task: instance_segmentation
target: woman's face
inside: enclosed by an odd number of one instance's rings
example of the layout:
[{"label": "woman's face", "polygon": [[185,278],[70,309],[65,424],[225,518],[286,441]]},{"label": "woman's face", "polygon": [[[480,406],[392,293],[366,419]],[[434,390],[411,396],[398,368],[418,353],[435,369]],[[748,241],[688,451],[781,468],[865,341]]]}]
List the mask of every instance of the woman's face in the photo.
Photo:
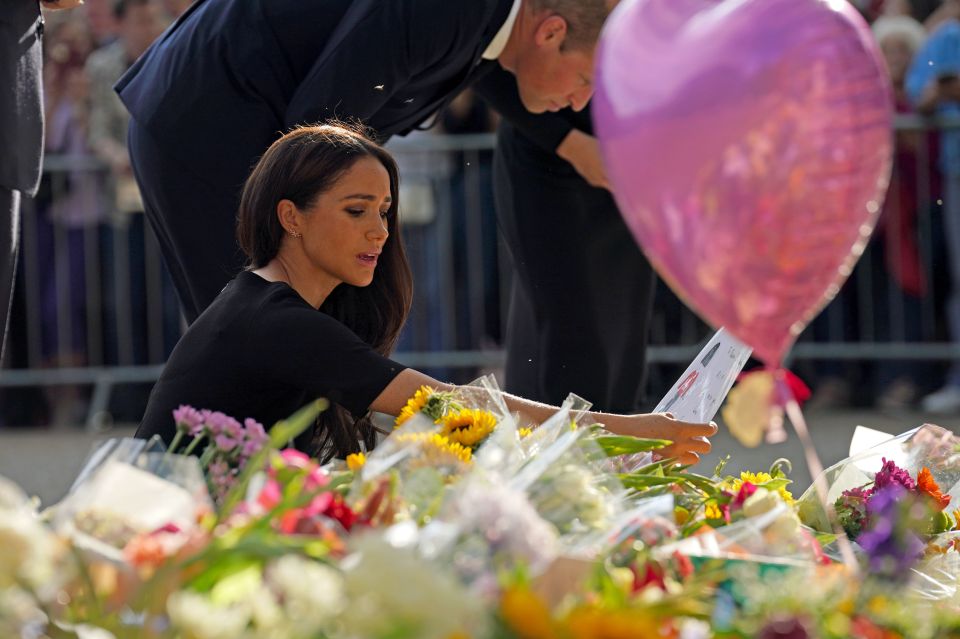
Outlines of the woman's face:
[{"label": "woman's face", "polygon": [[890,75],[892,81],[895,86],[903,83],[908,69],[911,62],[913,53],[910,44],[906,38],[898,35],[888,35],[880,44]]},{"label": "woman's face", "polygon": [[389,174],[378,159],[367,156],[356,161],[330,189],[318,196],[312,206],[297,215],[302,239],[286,238],[298,242],[302,242],[305,254],[317,277],[332,288],[341,283],[367,287],[372,281],[379,257],[388,238],[388,214],[392,201]]}]

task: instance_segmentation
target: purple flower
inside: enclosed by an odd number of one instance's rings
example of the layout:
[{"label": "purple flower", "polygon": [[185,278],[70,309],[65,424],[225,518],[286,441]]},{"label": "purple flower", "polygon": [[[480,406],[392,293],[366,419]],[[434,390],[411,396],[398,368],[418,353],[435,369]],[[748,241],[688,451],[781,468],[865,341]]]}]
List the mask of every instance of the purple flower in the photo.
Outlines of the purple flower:
[{"label": "purple flower", "polygon": [[178,429],[194,437],[198,436],[202,433],[204,425],[204,417],[202,413],[191,406],[187,405],[182,405],[173,411],[173,416]]},{"label": "purple flower", "polygon": [[806,627],[802,621],[796,617],[790,616],[791,617],[773,618],[759,631],[758,639],[808,639],[810,635]]},{"label": "purple flower", "polygon": [[915,500],[898,481],[874,493],[867,506],[870,519],[870,527],[858,537],[857,541],[868,555],[870,572],[894,580],[902,580],[909,577],[909,571],[922,556],[925,546],[915,532],[924,524],[924,518],[915,516]]},{"label": "purple flower", "polygon": [[882,458],[883,465],[880,471],[876,473],[874,484],[874,493],[878,492],[891,485],[898,484],[908,491],[915,491],[916,485],[914,481],[906,470],[897,467],[895,463]]},{"label": "purple flower", "polygon": [[219,435],[223,434],[228,436],[229,438],[237,440],[241,438],[243,434],[243,428],[237,420],[218,411],[214,411],[206,415],[206,422],[211,435],[215,438]]},{"label": "purple flower", "polygon": [[221,434],[214,437],[214,441],[216,445],[222,452],[227,453],[231,452],[238,446],[239,442],[238,440],[233,438],[226,434]]}]

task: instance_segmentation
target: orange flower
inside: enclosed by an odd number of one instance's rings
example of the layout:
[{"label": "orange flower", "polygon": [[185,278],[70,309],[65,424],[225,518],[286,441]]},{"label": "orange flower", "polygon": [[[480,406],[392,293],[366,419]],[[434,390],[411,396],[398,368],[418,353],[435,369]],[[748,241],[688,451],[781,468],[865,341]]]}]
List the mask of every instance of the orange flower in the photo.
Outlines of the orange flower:
[{"label": "orange flower", "polygon": [[940,488],[934,479],[929,469],[925,466],[918,474],[916,483],[918,492],[927,494],[936,503],[938,510],[942,511],[949,505],[951,498],[949,495],[942,495]]},{"label": "orange flower", "polygon": [[547,605],[538,595],[523,587],[510,587],[503,593],[500,603],[500,614],[507,626],[518,636],[523,639],[555,639],[556,633],[550,611]]}]

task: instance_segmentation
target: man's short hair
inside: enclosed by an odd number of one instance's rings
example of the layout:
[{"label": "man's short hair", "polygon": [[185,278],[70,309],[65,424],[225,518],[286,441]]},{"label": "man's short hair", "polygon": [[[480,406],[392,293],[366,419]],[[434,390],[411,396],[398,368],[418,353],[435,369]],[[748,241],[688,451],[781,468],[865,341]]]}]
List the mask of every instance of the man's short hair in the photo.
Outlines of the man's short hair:
[{"label": "man's short hair", "polygon": [[564,44],[565,48],[580,49],[592,48],[598,41],[603,24],[618,0],[532,0],[533,8],[538,11],[547,10],[557,13],[566,20],[568,28],[566,39]]}]

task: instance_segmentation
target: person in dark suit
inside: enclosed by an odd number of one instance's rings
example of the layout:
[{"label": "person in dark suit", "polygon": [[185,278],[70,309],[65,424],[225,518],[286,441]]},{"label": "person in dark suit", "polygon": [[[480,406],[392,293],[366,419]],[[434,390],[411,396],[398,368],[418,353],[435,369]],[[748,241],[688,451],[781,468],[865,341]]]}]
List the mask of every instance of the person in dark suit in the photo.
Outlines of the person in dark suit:
[{"label": "person in dark suit", "polygon": [[47,9],[66,9],[80,4],[80,0],[43,1],[33,0],[7,0],[0,12],[0,150],[0,274],[0,362],[2,356],[8,322],[18,251],[20,208],[21,198],[35,196],[40,179],[43,138],[42,80],[41,76],[43,20],[40,10],[41,3]]},{"label": "person in dark suit", "polygon": [[134,65],[115,87],[132,115],[128,139],[134,171],[142,192],[146,213],[158,237],[188,321],[195,319],[243,265],[233,234],[239,190],[256,159],[285,129],[330,118],[358,119],[375,129],[380,140],[417,128],[474,79],[499,66],[511,72],[525,108],[538,112],[589,98],[593,53],[602,23],[611,8],[609,0],[331,0],[316,3],[298,0],[198,0]]},{"label": "person in dark suit", "polygon": [[506,335],[507,358],[504,385],[507,391],[548,403],[561,403],[571,389],[605,411],[630,412],[640,410],[645,401],[646,349],[656,281],[655,274],[630,233],[610,193],[586,101],[563,103],[559,112],[536,115],[529,112],[515,86],[505,74],[494,72],[479,80],[475,88],[501,115],[494,161],[494,187],[498,224],[513,261],[514,273]]}]

